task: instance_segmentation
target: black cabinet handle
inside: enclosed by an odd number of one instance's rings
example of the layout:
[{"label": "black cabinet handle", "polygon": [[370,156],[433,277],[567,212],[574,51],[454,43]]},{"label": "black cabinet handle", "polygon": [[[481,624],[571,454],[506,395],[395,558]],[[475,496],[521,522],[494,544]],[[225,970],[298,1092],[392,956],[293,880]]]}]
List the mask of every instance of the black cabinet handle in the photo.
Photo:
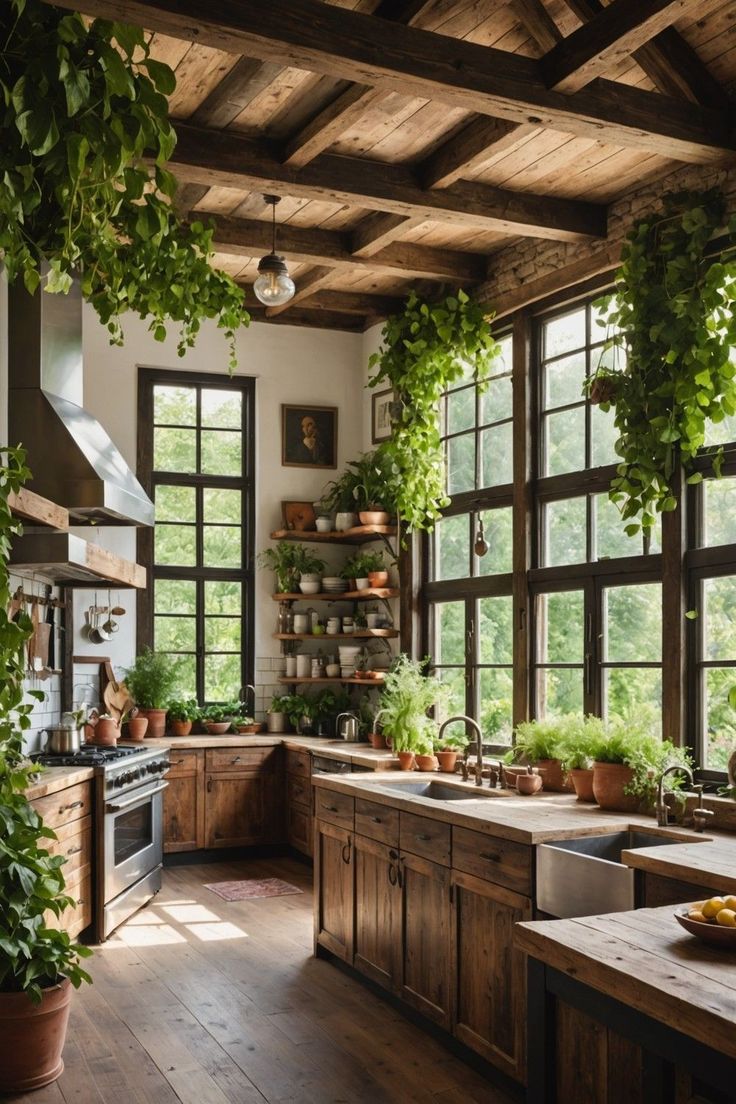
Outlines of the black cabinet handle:
[{"label": "black cabinet handle", "polygon": [[234,764],[241,761],[241,756],[237,756],[232,759],[231,760],[231,764]]},{"label": "black cabinet handle", "polygon": [[337,813],[338,811],[337,807],[333,805],[325,805],[325,810],[333,813]]},{"label": "black cabinet handle", "polygon": [[388,869],[388,878],[389,882],[392,886],[396,886],[398,883],[398,873],[396,868],[393,863],[390,863]]},{"label": "black cabinet handle", "polygon": [[84,800],[78,800],[72,803],[60,807],[59,812],[70,811],[76,808],[81,808],[84,804]]},{"label": "black cabinet handle", "polygon": [[348,840],[344,845],[342,849],[342,859],[345,864],[349,865],[351,860],[351,840]]},{"label": "black cabinet handle", "polygon": [[371,822],[378,824],[382,824],[382,818],[381,818],[377,816],[371,816],[370,818]]},{"label": "black cabinet handle", "polygon": [[482,852],[479,857],[485,860],[492,862],[501,862],[501,857],[498,853],[492,852]]},{"label": "black cabinet handle", "polygon": [[415,837],[416,840],[422,842],[427,842],[431,841],[431,836],[427,834],[416,834]]},{"label": "black cabinet handle", "polygon": [[83,849],[82,845],[72,847],[66,851],[66,855],[69,856],[76,854],[82,851]]}]

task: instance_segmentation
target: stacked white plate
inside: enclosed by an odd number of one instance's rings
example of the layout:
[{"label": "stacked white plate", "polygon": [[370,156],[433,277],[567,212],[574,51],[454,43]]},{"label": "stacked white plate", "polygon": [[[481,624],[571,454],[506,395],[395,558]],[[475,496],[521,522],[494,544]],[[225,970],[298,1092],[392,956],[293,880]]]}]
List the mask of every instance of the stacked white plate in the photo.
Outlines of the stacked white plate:
[{"label": "stacked white plate", "polygon": [[339,645],[338,648],[341,671],[341,678],[352,678],[355,673],[355,665],[358,657],[361,651],[361,646],[349,645]]},{"label": "stacked white plate", "polygon": [[343,579],[339,577],[323,577],[322,582],[322,588],[324,592],[337,594],[347,590],[347,582]]}]

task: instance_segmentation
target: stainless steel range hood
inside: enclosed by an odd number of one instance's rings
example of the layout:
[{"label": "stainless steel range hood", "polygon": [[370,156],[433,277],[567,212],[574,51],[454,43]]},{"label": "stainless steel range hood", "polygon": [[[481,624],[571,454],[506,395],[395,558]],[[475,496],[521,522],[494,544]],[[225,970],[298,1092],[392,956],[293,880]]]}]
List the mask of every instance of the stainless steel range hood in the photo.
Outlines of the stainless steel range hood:
[{"label": "stainless steel range hood", "polygon": [[8,441],[24,445],[33,477],[31,487],[36,492],[68,508],[73,522],[118,525],[150,526],[154,521],[154,506],[102,425],[83,409],[82,314],[81,292],[77,283],[67,296],[38,291],[31,296],[18,281],[9,288],[8,352],[9,370]]}]

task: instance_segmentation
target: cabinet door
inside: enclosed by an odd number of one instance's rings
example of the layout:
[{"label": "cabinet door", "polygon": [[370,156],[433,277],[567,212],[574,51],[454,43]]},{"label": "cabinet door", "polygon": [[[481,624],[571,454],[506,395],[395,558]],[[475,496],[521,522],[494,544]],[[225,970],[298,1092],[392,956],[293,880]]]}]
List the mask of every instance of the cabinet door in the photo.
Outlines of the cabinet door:
[{"label": "cabinet door", "polygon": [[411,854],[402,853],[400,860],[403,901],[400,984],[401,997],[427,1017],[445,1027],[450,1027],[450,895],[451,881],[449,868]]},{"label": "cabinet door", "polygon": [[353,959],[354,966],[378,983],[392,989],[398,981],[401,939],[401,894],[398,852],[385,844],[356,834],[354,839],[355,889],[355,913]]},{"label": "cabinet door", "polygon": [[311,814],[300,805],[290,803],[287,807],[287,840],[290,846],[305,856],[311,857],[313,849],[313,823]]},{"label": "cabinet door", "polygon": [[168,853],[196,850],[204,847],[204,829],[203,774],[195,772],[184,775],[169,775],[167,779],[169,784],[163,795],[164,851]]},{"label": "cabinet door", "polygon": [[453,899],[452,924],[453,1028],[457,1038],[512,1078],[523,1079],[525,1070],[526,979],[525,974],[525,955],[514,948],[513,929],[515,923],[533,918],[531,900],[510,890],[458,871],[452,871]]},{"label": "cabinet door", "polygon": [[315,885],[317,889],[314,900],[315,916],[315,941],[345,961],[351,962],[353,955],[354,892],[353,832],[329,823],[317,820],[315,831]]},{"label": "cabinet door", "polygon": [[265,794],[269,778],[257,774],[232,774],[223,775],[208,775],[206,785],[205,822],[205,847],[216,848],[253,845],[261,843],[270,836],[269,814],[266,807]]}]

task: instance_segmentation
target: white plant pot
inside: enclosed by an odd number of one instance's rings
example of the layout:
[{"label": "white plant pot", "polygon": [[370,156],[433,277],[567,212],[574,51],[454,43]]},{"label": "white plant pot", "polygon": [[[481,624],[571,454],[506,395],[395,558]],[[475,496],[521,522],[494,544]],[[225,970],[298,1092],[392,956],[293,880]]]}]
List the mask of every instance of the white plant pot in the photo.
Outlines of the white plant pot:
[{"label": "white plant pot", "polygon": [[355,526],[356,522],[356,517],[355,513],[349,512],[338,512],[336,516],[335,525],[337,531],[345,531]]},{"label": "white plant pot", "polygon": [[267,723],[267,730],[272,733],[281,733],[285,731],[286,721],[286,714],[282,712],[269,712],[266,719]]},{"label": "white plant pot", "polygon": [[368,578],[355,579],[356,584],[356,588],[358,591],[370,589],[370,582]]},{"label": "white plant pot", "polygon": [[324,533],[332,531],[332,519],[329,517],[317,517],[315,522],[317,532]]}]

